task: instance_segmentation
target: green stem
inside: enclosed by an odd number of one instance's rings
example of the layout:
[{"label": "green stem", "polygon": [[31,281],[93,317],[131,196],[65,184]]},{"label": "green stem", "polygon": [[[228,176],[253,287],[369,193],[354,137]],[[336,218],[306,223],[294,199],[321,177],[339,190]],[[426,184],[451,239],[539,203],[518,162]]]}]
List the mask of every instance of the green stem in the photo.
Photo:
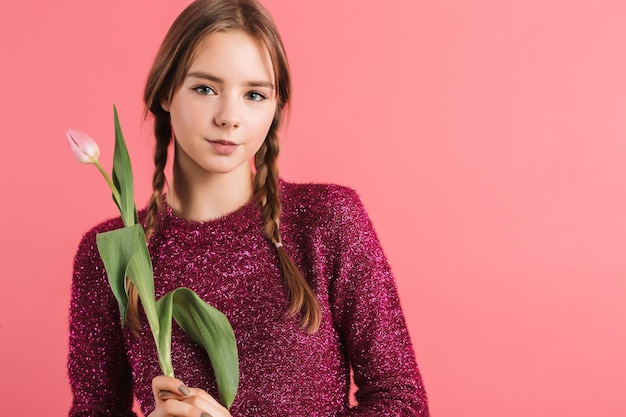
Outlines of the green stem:
[{"label": "green stem", "polygon": [[99,163],[97,160],[93,162],[94,164],[100,172],[109,186],[112,192],[114,200],[116,201],[118,207],[121,207],[121,198],[120,193],[117,189],[111,178],[108,174]]}]

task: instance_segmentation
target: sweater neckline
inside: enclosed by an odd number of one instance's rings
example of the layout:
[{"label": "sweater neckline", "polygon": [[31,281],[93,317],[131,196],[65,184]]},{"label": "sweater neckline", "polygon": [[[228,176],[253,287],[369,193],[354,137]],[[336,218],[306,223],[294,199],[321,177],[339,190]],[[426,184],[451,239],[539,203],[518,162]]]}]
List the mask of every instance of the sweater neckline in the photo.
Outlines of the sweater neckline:
[{"label": "sweater neckline", "polygon": [[172,227],[176,229],[199,230],[227,228],[236,231],[246,230],[253,225],[258,225],[261,220],[259,207],[257,201],[253,198],[243,205],[231,212],[217,218],[201,221],[187,219],[176,214],[168,203],[163,195],[163,204],[160,217],[160,220],[164,226]]}]

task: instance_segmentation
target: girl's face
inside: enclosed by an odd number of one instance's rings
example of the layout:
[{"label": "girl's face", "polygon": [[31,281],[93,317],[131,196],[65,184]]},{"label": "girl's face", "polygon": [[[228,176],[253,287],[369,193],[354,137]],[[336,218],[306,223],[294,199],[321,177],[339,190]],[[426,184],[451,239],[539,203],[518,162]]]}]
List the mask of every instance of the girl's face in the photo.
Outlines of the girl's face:
[{"label": "girl's face", "polygon": [[189,71],[182,84],[169,100],[163,100],[161,106],[169,112],[176,141],[176,162],[181,173],[189,179],[210,174],[250,173],[251,167],[249,162],[262,144],[270,128],[277,106],[274,76],[270,55],[262,43],[242,32],[217,32],[208,35],[199,45]]}]

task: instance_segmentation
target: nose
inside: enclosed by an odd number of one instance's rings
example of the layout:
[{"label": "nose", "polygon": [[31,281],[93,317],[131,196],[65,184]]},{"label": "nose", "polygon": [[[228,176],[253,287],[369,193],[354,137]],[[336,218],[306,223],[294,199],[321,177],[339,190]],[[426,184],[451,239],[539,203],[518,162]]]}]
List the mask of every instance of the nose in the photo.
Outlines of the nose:
[{"label": "nose", "polygon": [[241,114],[239,106],[239,102],[236,97],[222,96],[219,102],[219,104],[214,116],[214,122],[217,126],[227,128],[236,128],[240,126],[241,122]]}]

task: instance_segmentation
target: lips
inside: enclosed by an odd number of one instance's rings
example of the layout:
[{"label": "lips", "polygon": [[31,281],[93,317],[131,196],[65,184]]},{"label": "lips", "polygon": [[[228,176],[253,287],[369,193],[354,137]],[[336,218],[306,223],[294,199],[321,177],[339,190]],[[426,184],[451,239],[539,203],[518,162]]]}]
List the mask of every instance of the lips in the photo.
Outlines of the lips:
[{"label": "lips", "polygon": [[239,145],[235,143],[225,140],[220,139],[216,140],[208,140],[208,141],[212,147],[218,154],[223,155],[229,155],[236,151],[236,150]]}]

